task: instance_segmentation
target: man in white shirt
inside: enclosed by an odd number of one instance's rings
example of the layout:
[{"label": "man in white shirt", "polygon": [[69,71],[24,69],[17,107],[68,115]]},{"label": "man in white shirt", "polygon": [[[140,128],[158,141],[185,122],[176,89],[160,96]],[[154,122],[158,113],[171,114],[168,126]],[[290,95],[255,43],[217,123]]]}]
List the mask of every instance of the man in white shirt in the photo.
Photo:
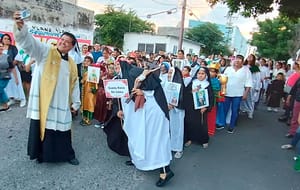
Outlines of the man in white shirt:
[{"label": "man in white shirt", "polygon": [[225,115],[227,115],[230,107],[231,109],[231,114],[230,125],[228,129],[228,133],[233,133],[236,123],[238,117],[238,113],[240,106],[241,100],[246,100],[251,87],[252,87],[252,78],[251,73],[248,67],[243,67],[244,57],[241,55],[237,55],[235,60],[233,64],[233,66],[227,68],[224,73],[228,78],[228,81],[226,85],[225,103],[224,108],[225,106]]}]

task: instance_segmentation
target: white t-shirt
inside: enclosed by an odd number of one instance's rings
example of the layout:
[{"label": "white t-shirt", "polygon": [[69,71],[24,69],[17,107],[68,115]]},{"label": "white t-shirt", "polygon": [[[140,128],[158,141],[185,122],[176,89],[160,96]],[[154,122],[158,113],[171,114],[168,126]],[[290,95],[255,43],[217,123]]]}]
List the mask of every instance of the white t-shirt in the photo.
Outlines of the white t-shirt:
[{"label": "white t-shirt", "polygon": [[228,75],[228,79],[226,87],[226,95],[224,96],[233,97],[239,97],[243,96],[243,94],[246,86],[247,87],[252,87],[252,76],[250,71],[249,68],[244,66],[236,71],[235,70],[232,66],[226,69],[224,73],[227,77]]}]

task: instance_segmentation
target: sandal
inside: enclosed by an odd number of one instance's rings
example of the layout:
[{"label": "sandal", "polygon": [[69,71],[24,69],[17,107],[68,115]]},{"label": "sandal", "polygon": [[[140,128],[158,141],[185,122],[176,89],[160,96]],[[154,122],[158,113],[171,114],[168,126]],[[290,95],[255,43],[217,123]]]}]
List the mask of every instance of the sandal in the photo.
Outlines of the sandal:
[{"label": "sandal", "polygon": [[192,141],[188,140],[190,141],[188,141],[183,145],[186,147],[190,146],[192,143]]},{"label": "sandal", "polygon": [[10,111],[10,107],[9,106],[5,108],[2,108],[1,107],[0,112]]}]

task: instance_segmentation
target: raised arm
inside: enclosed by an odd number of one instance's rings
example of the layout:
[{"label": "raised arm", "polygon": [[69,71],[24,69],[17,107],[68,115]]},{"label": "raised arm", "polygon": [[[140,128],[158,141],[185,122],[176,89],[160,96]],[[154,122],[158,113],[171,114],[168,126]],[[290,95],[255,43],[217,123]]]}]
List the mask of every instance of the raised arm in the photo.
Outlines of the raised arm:
[{"label": "raised arm", "polygon": [[15,24],[13,30],[16,41],[19,46],[28,54],[36,59],[36,64],[39,64],[48,54],[48,52],[50,48],[47,44],[41,42],[36,39],[33,38],[32,34],[29,33],[28,28],[25,24],[23,20],[20,19],[20,13],[15,11],[14,16]]}]

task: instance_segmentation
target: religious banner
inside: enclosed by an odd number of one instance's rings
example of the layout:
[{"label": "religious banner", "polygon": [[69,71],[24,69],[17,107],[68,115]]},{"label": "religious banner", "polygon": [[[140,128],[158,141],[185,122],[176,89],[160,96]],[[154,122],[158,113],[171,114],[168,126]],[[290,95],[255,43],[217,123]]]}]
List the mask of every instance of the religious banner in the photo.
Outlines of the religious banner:
[{"label": "religious banner", "polygon": [[88,76],[87,81],[90,82],[95,83],[99,83],[100,77],[100,68],[98,67],[92,66],[88,66]]},{"label": "religious banner", "polygon": [[167,100],[168,103],[174,106],[178,106],[180,92],[181,84],[173,82],[166,82],[165,87],[166,85],[166,89],[165,93]]},{"label": "religious banner", "polygon": [[209,103],[208,90],[206,89],[201,89],[195,92],[193,92],[194,108],[196,109],[200,109],[206,107],[210,106],[209,105]]},{"label": "religious banner", "polygon": [[104,85],[105,93],[107,98],[120,98],[122,97],[129,98],[128,82],[127,79],[117,79],[113,80],[104,80]]},{"label": "religious banner", "polygon": [[173,59],[172,62],[172,66],[175,67],[180,68],[178,69],[182,70],[184,66],[184,61],[186,60],[180,59]]}]

